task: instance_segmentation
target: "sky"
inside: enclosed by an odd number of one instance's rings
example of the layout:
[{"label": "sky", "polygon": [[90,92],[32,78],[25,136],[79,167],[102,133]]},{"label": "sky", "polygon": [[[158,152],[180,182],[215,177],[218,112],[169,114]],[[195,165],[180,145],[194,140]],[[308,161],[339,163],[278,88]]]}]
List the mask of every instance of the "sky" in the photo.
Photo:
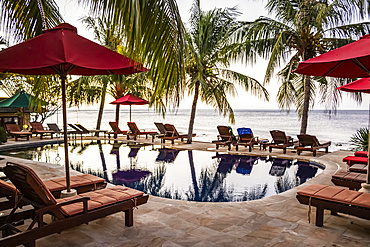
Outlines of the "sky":
[{"label": "sky", "polygon": [[[219,8],[232,7],[236,6],[241,14],[238,19],[245,21],[252,21],[256,19],[260,16],[267,16],[267,12],[264,8],[266,1],[258,0],[201,0],[201,9],[207,11],[216,7]],[[276,101],[276,96],[278,91],[279,85],[276,77],[274,76],[269,84],[265,86],[270,94],[270,98],[269,102],[264,101],[254,96],[240,88],[237,88],[237,94],[234,98],[230,96],[228,99],[233,109],[278,109],[278,105]],[[89,39],[93,39],[93,33],[86,30],[79,20],[82,17],[88,15],[88,10],[77,5],[76,0],[55,0],[65,21],[77,27],[79,34]],[[231,69],[256,79],[261,82],[263,81],[266,67],[267,67],[267,61],[260,58],[254,66],[249,66],[239,63],[235,63],[230,66]],[[342,102],[338,109],[366,109],[368,108],[367,104],[370,98],[364,95],[363,103],[359,105],[351,99],[347,93],[343,93]],[[190,11],[193,1],[189,0],[178,0],[177,2],[182,20],[186,23],[190,17]],[[181,103],[180,108],[191,108],[192,97],[186,97],[184,101]],[[314,109],[324,109],[325,107],[319,104],[319,100],[317,98]],[[204,104],[198,101],[198,108],[212,108]],[[114,98],[107,98],[106,102],[110,102]],[[106,106],[109,108],[114,106]]]}]

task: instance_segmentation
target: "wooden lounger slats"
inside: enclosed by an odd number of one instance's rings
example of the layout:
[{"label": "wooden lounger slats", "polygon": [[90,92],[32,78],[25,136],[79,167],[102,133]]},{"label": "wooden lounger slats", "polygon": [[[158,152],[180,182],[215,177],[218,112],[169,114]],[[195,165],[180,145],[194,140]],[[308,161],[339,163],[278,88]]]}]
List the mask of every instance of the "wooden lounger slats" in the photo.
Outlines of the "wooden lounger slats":
[{"label": "wooden lounger slats", "polygon": [[352,190],[358,190],[362,187],[361,184],[366,182],[366,174],[353,172],[347,171],[338,171],[333,175],[331,180],[334,185],[347,187]]},{"label": "wooden lounger slats", "polygon": [[349,167],[349,171],[361,173],[367,173],[367,165],[365,164],[354,164],[356,165],[351,165],[353,166]]},{"label": "wooden lounger slats", "polygon": [[316,207],[316,226],[323,226],[324,218],[324,209],[331,210],[332,214],[343,213],[355,216],[366,219],[370,219],[370,193],[365,193],[351,190],[341,187],[337,186],[317,185],[311,185],[297,192],[297,198],[300,203]]}]

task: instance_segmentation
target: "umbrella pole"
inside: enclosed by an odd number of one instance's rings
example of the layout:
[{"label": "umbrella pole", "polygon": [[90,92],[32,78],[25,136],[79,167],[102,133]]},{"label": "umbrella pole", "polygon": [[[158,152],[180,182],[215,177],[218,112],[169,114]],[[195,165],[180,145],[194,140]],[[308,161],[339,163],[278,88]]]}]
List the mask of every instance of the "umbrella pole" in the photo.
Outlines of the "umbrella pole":
[{"label": "umbrella pole", "polygon": [[367,177],[366,182],[369,186],[370,182],[370,166],[369,155],[370,139],[370,135],[369,137],[370,133],[370,101],[369,103],[369,116],[368,131],[369,132],[368,135],[368,155],[367,170]]},{"label": "umbrella pole", "polygon": [[63,123],[63,130],[65,158],[65,165],[66,179],[67,193],[71,192],[70,179],[69,160],[68,145],[67,126],[67,122],[66,103],[66,88],[65,83],[66,77],[66,73],[62,75],[61,74],[62,94],[62,103]]},{"label": "umbrella pole", "polygon": [[[370,193],[370,164],[369,160],[370,156],[369,155],[370,139],[368,135],[368,153],[367,170],[366,183],[363,183],[361,184],[362,188],[358,191],[362,192],[366,192]],[[368,129],[369,133],[368,133],[370,136],[370,101],[369,104],[369,120]]]}]

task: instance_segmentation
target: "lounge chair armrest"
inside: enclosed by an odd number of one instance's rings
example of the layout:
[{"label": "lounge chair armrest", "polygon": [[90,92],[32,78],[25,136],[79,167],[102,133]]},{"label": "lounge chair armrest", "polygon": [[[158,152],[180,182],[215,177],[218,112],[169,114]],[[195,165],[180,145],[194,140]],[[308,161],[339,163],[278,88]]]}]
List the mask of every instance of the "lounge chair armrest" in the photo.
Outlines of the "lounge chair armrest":
[{"label": "lounge chair armrest", "polygon": [[80,202],[83,202],[83,207],[84,207],[83,211],[86,212],[87,210],[87,201],[91,199],[88,197],[82,197],[78,198],[66,201],[52,205],[41,208],[35,211],[37,215],[42,215],[51,210],[59,208],[63,206]]},{"label": "lounge chair armrest", "polygon": [[222,139],[223,138],[228,138],[230,141],[232,137],[228,135],[218,135],[218,138]]},{"label": "lounge chair armrest", "polygon": [[165,134],[166,136],[171,135],[169,136],[174,136],[175,134],[175,132],[173,131],[166,131]]}]

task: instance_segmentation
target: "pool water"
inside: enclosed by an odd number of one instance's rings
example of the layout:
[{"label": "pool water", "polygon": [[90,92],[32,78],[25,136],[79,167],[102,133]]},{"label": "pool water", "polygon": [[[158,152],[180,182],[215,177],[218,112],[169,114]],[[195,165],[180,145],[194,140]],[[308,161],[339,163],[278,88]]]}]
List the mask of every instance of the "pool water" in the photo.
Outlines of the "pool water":
[{"label": "pool water", "polygon": [[[102,143],[95,141],[90,142],[77,142],[69,144],[70,162],[72,168],[85,173],[90,173],[104,178],[111,183],[124,185],[141,190],[149,194],[168,198],[193,201],[212,202],[245,201],[258,199],[278,194],[299,185],[321,173],[323,168],[320,164],[269,157],[221,154],[204,151],[182,151],[151,145],[151,146]],[[45,145],[47,146],[14,151],[0,152],[0,154],[62,165],[64,164],[63,156],[64,152],[64,145]]]}]

